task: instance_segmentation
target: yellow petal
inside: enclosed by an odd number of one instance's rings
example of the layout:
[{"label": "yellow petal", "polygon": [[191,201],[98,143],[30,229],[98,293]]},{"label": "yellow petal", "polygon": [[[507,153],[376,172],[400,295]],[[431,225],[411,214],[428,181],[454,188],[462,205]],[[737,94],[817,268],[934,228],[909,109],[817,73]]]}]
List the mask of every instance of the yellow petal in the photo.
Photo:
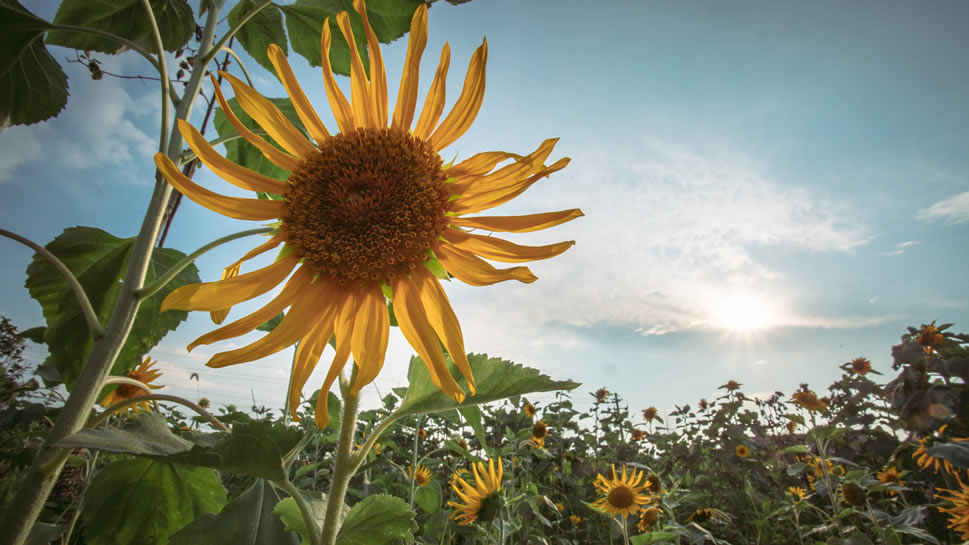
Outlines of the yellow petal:
[{"label": "yellow petal", "polygon": [[283,194],[291,187],[289,183],[270,178],[235,163],[227,159],[220,154],[207,142],[202,134],[190,124],[183,120],[178,120],[178,128],[189,147],[195,152],[197,157],[216,174],[234,185],[243,189],[256,192],[260,191],[277,194]]},{"label": "yellow petal", "polygon": [[393,279],[393,306],[400,330],[427,366],[432,382],[448,396],[460,402],[464,400],[464,393],[448,370],[438,339],[428,319],[413,281],[405,275],[399,275]]},{"label": "yellow petal", "polygon": [[439,339],[444,345],[457,367],[469,384],[469,390],[473,396],[476,392],[476,387],[466,353],[463,336],[459,322],[448,299],[437,278],[425,267],[417,267],[413,272],[413,279],[419,292],[421,301],[429,321]]},{"label": "yellow petal", "polygon": [[227,325],[200,336],[187,347],[188,352],[200,345],[207,345],[218,341],[240,336],[254,330],[259,326],[273,318],[286,308],[291,305],[295,297],[307,289],[312,280],[313,274],[307,267],[300,267],[293,275],[278,295],[268,303],[256,311]]},{"label": "yellow petal", "polygon": [[348,14],[345,10],[337,14],[337,22],[345,39],[349,45],[351,60],[351,104],[354,118],[358,127],[377,128],[376,114],[369,85],[366,74],[353,33]]},{"label": "yellow petal", "polygon": [[429,144],[436,150],[441,151],[459,138],[469,129],[482,105],[485,89],[485,70],[487,58],[487,39],[483,43],[472,56],[462,92],[449,114],[440,125],[428,139]]},{"label": "yellow petal", "polygon": [[334,333],[336,337],[336,352],[322,386],[320,396],[318,400],[314,416],[315,423],[320,429],[324,429],[329,423],[328,410],[326,403],[321,401],[328,393],[330,389],[349,359],[351,352],[352,325],[354,316],[355,298],[353,290],[342,289],[335,301],[335,310]]},{"label": "yellow petal", "polygon": [[448,185],[448,190],[453,194],[468,198],[476,196],[488,191],[500,189],[514,184],[544,168],[544,163],[553,150],[558,138],[546,139],[533,153],[486,175],[471,175],[462,177]]},{"label": "yellow petal", "polygon": [[427,42],[427,5],[422,3],[415,11],[412,18],[408,40],[408,47],[392,122],[392,127],[406,131],[410,129],[416,107],[419,78],[420,61]]},{"label": "yellow petal", "polygon": [[427,94],[421,114],[413,131],[413,135],[424,140],[434,130],[443,111],[446,95],[445,82],[448,70],[450,58],[450,51],[449,44],[445,43],[442,49],[441,58],[434,78]]},{"label": "yellow petal", "polygon": [[370,70],[369,76],[371,96],[371,101],[374,107],[374,119],[377,127],[387,127],[388,96],[385,67],[377,38],[369,22],[364,0],[354,0],[354,8],[360,14],[367,39],[370,62],[369,66]]},{"label": "yellow petal", "polygon": [[477,286],[484,286],[507,280],[517,280],[524,283],[532,283],[537,279],[528,268],[522,266],[505,269],[497,269],[477,256],[448,244],[440,244],[433,249],[439,260],[446,270],[460,280],[470,285]]},{"label": "yellow petal", "polygon": [[198,283],[182,286],[174,290],[166,297],[161,306],[161,312],[173,309],[211,311],[227,308],[265,293],[283,281],[298,263],[299,258],[293,255],[261,269],[229,279],[206,283]]},{"label": "yellow petal", "polygon": [[389,330],[389,315],[385,299],[380,287],[375,284],[365,287],[363,291],[357,295],[357,306],[355,314],[351,345],[353,357],[358,369],[356,377],[350,390],[351,395],[358,396],[361,388],[372,382],[379,373],[384,362],[388,342]]},{"label": "yellow petal", "polygon": [[256,360],[280,351],[294,344],[308,333],[316,323],[326,305],[321,303],[329,299],[328,295],[332,293],[329,284],[324,282],[316,282],[304,291],[305,297],[298,298],[283,319],[270,333],[258,340],[244,347],[238,349],[215,354],[206,365],[215,368]]},{"label": "yellow petal", "polygon": [[[241,260],[224,269],[220,280],[224,280],[237,277],[241,269]],[[231,309],[231,307],[210,312],[210,319],[217,325],[222,323],[227,316]],[[188,351],[191,351],[193,345],[189,345]]]},{"label": "yellow petal", "polygon": [[461,197],[452,203],[450,211],[455,214],[460,215],[478,212],[499,206],[513,199],[521,194],[537,181],[565,167],[569,162],[570,158],[563,158],[528,178],[500,188],[483,192],[477,195],[469,197]]},{"label": "yellow petal", "polygon": [[324,85],[332,112],[341,132],[348,132],[357,127],[353,115],[353,110],[336,82],[330,63],[329,55],[332,39],[328,17],[324,22],[321,35],[322,67]]},{"label": "yellow petal", "polygon": [[306,138],[280,111],[274,104],[239,79],[226,72],[219,72],[232,87],[240,106],[262,129],[288,152],[299,157],[304,158],[318,151]]},{"label": "yellow petal", "polygon": [[330,134],[308,100],[297,80],[281,48],[275,44],[270,44],[268,51],[268,56],[293,103],[295,111],[312,138],[320,145]]},{"label": "yellow petal", "polygon": [[541,246],[523,246],[499,238],[468,233],[454,229],[448,229],[442,236],[457,247],[475,254],[486,259],[510,263],[524,262],[552,258],[562,253],[574,245],[574,240]]},{"label": "yellow petal", "polygon": [[255,134],[242,123],[231,109],[222,93],[217,80],[214,76],[210,76],[213,84],[216,98],[223,112],[241,137],[261,151],[265,157],[274,164],[287,171],[292,172],[299,166],[301,160],[281,150],[260,136]]},{"label": "yellow petal", "polygon": [[478,153],[451,167],[445,170],[448,177],[476,176],[485,174],[489,172],[500,162],[510,158],[525,159],[522,156],[504,151],[492,151]]},{"label": "yellow petal", "polygon": [[561,211],[517,216],[495,216],[487,217],[483,216],[473,217],[462,216],[450,218],[451,225],[473,228],[496,232],[511,232],[518,233],[531,232],[546,229],[575,219],[584,215],[580,209],[570,209]]},{"label": "yellow petal", "polygon": [[[299,421],[298,409],[301,393],[306,382],[318,363],[323,352],[333,334],[333,316],[337,307],[327,307],[312,330],[301,340],[294,359],[293,371],[291,375],[288,397],[289,403],[289,412],[295,420]],[[328,397],[326,392],[321,391],[320,396],[325,399]]]},{"label": "yellow petal", "polygon": [[154,158],[156,166],[171,185],[195,202],[211,210],[232,218],[246,220],[266,220],[280,217],[286,204],[282,201],[238,198],[221,195],[203,188],[193,182],[179,171],[172,161],[165,154],[158,152]]}]

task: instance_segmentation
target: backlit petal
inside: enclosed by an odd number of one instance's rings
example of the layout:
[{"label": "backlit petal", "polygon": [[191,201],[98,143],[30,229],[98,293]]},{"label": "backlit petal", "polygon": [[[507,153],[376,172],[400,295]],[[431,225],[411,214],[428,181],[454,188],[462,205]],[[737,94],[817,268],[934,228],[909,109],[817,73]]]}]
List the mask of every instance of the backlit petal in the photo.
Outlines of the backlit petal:
[{"label": "backlit petal", "polygon": [[196,154],[199,159],[217,175],[236,186],[249,191],[282,194],[286,192],[289,187],[288,183],[270,178],[228,160],[215,150],[205,139],[203,135],[189,123],[183,120],[178,120],[178,128],[187,144]]},{"label": "backlit petal", "polygon": [[266,267],[233,278],[213,282],[188,284],[175,289],[166,297],[161,306],[161,312],[173,309],[182,310],[196,310],[211,311],[230,307],[263,294],[276,286],[285,279],[297,264],[300,259],[294,255],[276,262]]},{"label": "backlit petal", "polygon": [[[241,260],[223,269],[223,272],[220,280],[224,280],[237,277],[239,275],[241,268]],[[211,320],[217,325],[222,323],[227,316],[231,309],[231,307],[227,307],[227,308],[211,311],[210,316]],[[191,351],[193,345],[189,345],[188,351]]]},{"label": "backlit petal", "polygon": [[385,299],[380,287],[375,284],[364,287],[362,292],[357,295],[357,302],[351,344],[353,357],[358,369],[357,374],[350,390],[351,395],[358,396],[361,388],[371,383],[376,377],[383,366],[388,342],[389,330],[389,315]]},{"label": "backlit petal", "polygon": [[461,216],[450,218],[451,225],[482,229],[487,231],[520,233],[537,231],[548,228],[567,222],[584,215],[579,208],[561,211],[517,216],[511,216],[473,217]]},{"label": "backlit petal", "polygon": [[476,387],[466,353],[463,336],[459,322],[448,299],[437,278],[425,267],[419,266],[413,272],[413,280],[417,287],[421,301],[429,321],[439,339],[444,345],[457,367],[469,384],[469,390],[473,396],[476,392]]},{"label": "backlit petal", "polygon": [[443,111],[446,95],[445,82],[448,70],[450,58],[450,48],[446,42],[442,49],[441,58],[433,80],[427,94],[421,114],[413,131],[413,135],[424,140],[434,130]]},{"label": "backlit petal", "polygon": [[517,280],[524,283],[532,283],[537,279],[528,268],[522,266],[505,269],[497,269],[477,256],[448,244],[440,244],[434,248],[434,252],[446,270],[460,280],[470,285],[477,286],[484,286],[507,280]]},{"label": "backlit petal", "polygon": [[525,158],[517,154],[501,151],[491,151],[478,153],[451,167],[446,169],[447,177],[477,176],[485,174],[489,172],[500,162],[510,158],[523,159]]},{"label": "backlit petal", "polygon": [[[319,361],[324,350],[333,334],[333,316],[338,307],[332,305],[324,310],[312,330],[301,340],[294,359],[294,364],[290,382],[288,397],[289,405],[289,412],[295,420],[299,421],[298,408],[302,390],[309,377]],[[328,398],[327,394],[321,391],[321,397]]]},{"label": "backlit petal", "polygon": [[551,258],[561,254],[575,244],[574,240],[541,246],[523,246],[496,237],[473,234],[449,228],[442,236],[456,247],[473,253],[486,259],[510,263],[524,262]]},{"label": "backlit petal", "polygon": [[485,90],[485,72],[487,57],[487,39],[483,43],[472,56],[462,92],[449,114],[428,139],[431,146],[436,150],[442,150],[462,136],[471,126],[482,104]]},{"label": "backlit petal", "polygon": [[332,38],[328,17],[324,22],[321,35],[322,67],[324,85],[332,112],[341,132],[349,132],[356,127],[352,109],[335,79],[331,66],[329,56]]},{"label": "backlit petal", "polygon": [[461,177],[447,186],[448,190],[453,194],[468,198],[479,195],[487,191],[491,191],[507,187],[514,184],[544,168],[544,162],[551,155],[558,138],[547,139],[531,154],[486,175],[470,175]]},{"label": "backlit petal", "polygon": [[[354,315],[355,301],[354,293],[350,290],[342,289],[338,300],[334,301],[335,313],[334,333],[336,337],[336,351],[322,386],[320,398],[328,397],[328,393],[333,383],[347,363],[351,353],[352,324]],[[318,400],[314,417],[316,425],[321,429],[325,428],[329,422],[328,407],[325,401]]]},{"label": "backlit petal", "polygon": [[420,61],[427,42],[427,4],[421,4],[415,12],[412,18],[408,40],[408,47],[393,117],[392,127],[403,130],[409,130],[415,113],[419,80]]},{"label": "backlit petal", "polygon": [[268,56],[275,69],[293,104],[295,111],[312,138],[319,144],[330,135],[311,104],[306,97],[291,68],[282,49],[277,44],[270,44],[268,51]]},{"label": "backlit petal", "polygon": [[354,119],[358,127],[374,128],[378,127],[376,120],[376,114],[366,73],[354,36],[348,13],[344,11],[337,14],[337,22],[349,46],[351,59],[351,103]]},{"label": "backlit petal", "polygon": [[522,193],[539,180],[565,167],[569,162],[570,158],[563,158],[552,165],[525,179],[501,188],[487,191],[471,197],[462,197],[452,203],[450,212],[460,215],[478,212],[499,206],[513,199]]},{"label": "backlit petal", "polygon": [[306,138],[282,113],[273,103],[237,78],[225,72],[220,73],[232,87],[240,106],[268,134],[288,152],[299,157],[306,157],[317,152],[316,148]]},{"label": "backlit petal", "polygon": [[354,0],[354,8],[360,14],[367,39],[370,64],[369,80],[370,84],[371,100],[374,107],[374,118],[377,127],[387,127],[388,95],[385,67],[378,39],[370,25],[364,0]]}]

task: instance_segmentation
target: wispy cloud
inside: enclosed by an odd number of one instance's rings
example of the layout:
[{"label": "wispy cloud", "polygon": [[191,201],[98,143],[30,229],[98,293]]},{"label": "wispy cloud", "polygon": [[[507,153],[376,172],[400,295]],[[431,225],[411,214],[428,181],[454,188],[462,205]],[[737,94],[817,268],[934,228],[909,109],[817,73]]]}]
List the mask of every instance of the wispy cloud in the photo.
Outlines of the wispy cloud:
[{"label": "wispy cloud", "polygon": [[969,221],[969,191],[967,191],[941,201],[935,203],[929,207],[918,211],[916,218],[923,221],[942,221],[949,224],[957,224]]}]

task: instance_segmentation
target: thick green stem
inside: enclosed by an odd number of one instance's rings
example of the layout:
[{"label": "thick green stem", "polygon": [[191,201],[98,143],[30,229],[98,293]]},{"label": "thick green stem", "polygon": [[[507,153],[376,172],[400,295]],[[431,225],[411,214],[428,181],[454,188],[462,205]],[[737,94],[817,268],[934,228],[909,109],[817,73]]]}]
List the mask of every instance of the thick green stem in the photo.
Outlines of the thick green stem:
[{"label": "thick green stem", "polygon": [[348,393],[343,396],[344,402],[339,441],[337,448],[334,465],[333,479],[328,497],[322,535],[322,545],[335,545],[337,534],[342,522],[344,500],[349,483],[357,468],[352,452],[353,441],[359,403],[359,398]]},{"label": "thick green stem", "polygon": [[273,482],[285,490],[293,499],[296,503],[299,509],[306,528],[310,545],[321,545],[321,540],[318,523],[313,514],[311,507],[293,483],[288,479]]},{"label": "thick green stem", "polygon": [[117,403],[107,408],[91,420],[86,426],[90,428],[95,428],[105,421],[113,414],[133,405],[146,401],[167,401],[181,404],[193,410],[206,419],[215,427],[219,430],[229,432],[230,430],[227,426],[207,411],[197,404],[187,399],[177,396],[162,394],[145,394],[147,395],[134,396]]},{"label": "thick green stem", "polygon": [[160,75],[161,85],[161,124],[159,142],[159,150],[164,152],[167,147],[167,143],[169,127],[169,118],[170,114],[169,107],[169,95],[170,81],[165,56],[165,52],[157,23],[149,0],[142,0],[143,7],[145,8],[146,17],[152,30],[152,35],[158,57],[158,71]]}]

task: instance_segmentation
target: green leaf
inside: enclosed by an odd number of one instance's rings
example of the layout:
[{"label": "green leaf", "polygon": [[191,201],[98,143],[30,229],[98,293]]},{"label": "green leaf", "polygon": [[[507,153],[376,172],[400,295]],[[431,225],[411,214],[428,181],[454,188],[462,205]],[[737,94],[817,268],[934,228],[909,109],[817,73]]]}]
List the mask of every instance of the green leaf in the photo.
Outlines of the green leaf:
[{"label": "green leaf", "polygon": [[37,344],[44,344],[44,339],[45,327],[41,326],[31,328],[24,330],[17,334],[17,337],[29,340]]},{"label": "green leaf", "polygon": [[141,545],[147,543],[166,545],[170,535],[204,514],[218,512],[226,503],[226,493],[214,471],[210,469],[186,467],[144,459],[124,459],[105,465],[94,477],[85,495],[85,507],[82,512],[85,541],[91,545]]},{"label": "green leaf", "polygon": [[[243,139],[239,138],[225,143],[227,159],[262,174],[278,180],[287,180],[289,173],[271,162],[256,148]],[[297,127],[305,133],[302,125],[289,98],[271,98],[270,101]],[[213,123],[220,137],[236,134],[235,130],[222,110],[218,109],[215,114]],[[232,98],[228,100],[229,106],[242,123],[247,127],[254,130],[261,130],[256,122],[241,109],[236,98]]]},{"label": "green leaf", "polygon": [[129,423],[122,428],[111,427],[94,429],[86,428],[51,444],[63,448],[87,448],[116,453],[125,453],[145,456],[149,455],[164,456],[189,450],[193,447],[192,443],[172,433],[165,418],[157,413],[141,414],[134,415]]},{"label": "green leaf", "polygon": [[[57,24],[80,26],[98,29],[132,41],[154,53],[155,49],[151,26],[141,0],[64,0],[58,9],[53,22]],[[182,0],[149,0],[158,26],[163,46],[166,51],[175,51],[186,44],[195,31],[194,15],[189,3]],[[119,42],[103,36],[81,32],[59,30],[50,32],[47,37],[47,43],[82,50],[118,55],[128,48]]]},{"label": "green leaf", "polygon": [[425,511],[430,514],[436,513],[441,508],[442,492],[440,483],[436,480],[433,480],[418,488],[415,493],[415,502]]},{"label": "green leaf", "polygon": [[51,24],[28,11],[15,0],[0,0],[0,129],[12,125],[30,125],[56,116],[64,109],[68,98],[67,76],[43,44],[42,37]]},{"label": "green leaf", "polygon": [[458,409],[458,410],[464,418],[468,425],[472,428],[479,443],[482,447],[486,447],[486,436],[482,421],[482,416],[480,408],[476,406],[465,406]]},{"label": "green leaf", "polygon": [[262,324],[255,329],[262,331],[271,332],[281,322],[284,317],[284,313],[280,312],[279,314]]},{"label": "green leaf", "polygon": [[406,502],[393,496],[382,494],[370,496],[353,506],[347,515],[337,535],[336,545],[385,545],[396,540],[403,540],[409,543],[413,538],[413,532],[417,530],[417,524],[414,520],[414,515]]},{"label": "green leaf", "polygon": [[[27,270],[26,286],[32,297],[40,303],[47,322],[45,338],[50,354],[48,361],[55,365],[64,383],[70,388],[79,374],[93,345],[93,339],[87,330],[81,310],[72,290],[59,272],[43,258],[35,255]],[[106,323],[118,298],[134,238],[121,239],[99,229],[86,227],[68,228],[46,247],[68,267],[83,287],[100,322]],[[185,310],[160,313],[160,304],[170,292],[181,285],[200,281],[196,267],[192,265],[183,270],[159,292],[142,302],[131,331],[112,369],[112,374],[120,375],[141,362],[142,356],[187,317]],[[146,276],[146,283],[163,274],[186,255],[174,249],[165,248],[154,250]]]},{"label": "green leaf", "polygon": [[[412,357],[408,374],[409,386],[407,392],[395,414],[399,416],[422,413],[433,412],[486,403],[517,395],[558,390],[572,390],[580,385],[572,381],[555,381],[536,370],[498,358],[490,358],[486,355],[469,354],[468,359],[477,387],[477,393],[473,396],[468,395],[462,403],[458,403],[448,397],[432,382],[426,366],[419,357]],[[467,391],[467,384],[452,362],[448,360],[449,370],[463,388]]]},{"label": "green leaf", "polygon": [[266,421],[252,421],[233,424],[231,435],[223,435],[214,446],[195,445],[191,450],[165,456],[165,460],[178,463],[208,467],[239,474],[252,476],[272,480],[283,480],[287,477],[283,459],[301,440],[302,432],[295,428],[290,428],[279,422],[273,423]]},{"label": "green leaf", "polygon": [[52,524],[41,522],[37,522],[33,525],[24,545],[48,545],[53,541],[57,540],[67,531],[68,524]]},{"label": "green leaf", "polygon": [[[301,545],[310,545],[306,525],[296,501],[290,496],[277,503],[272,513],[279,516],[287,531],[299,534],[301,541]],[[313,518],[317,524],[317,531],[321,530],[326,510],[326,496],[319,492],[300,490],[299,493],[308,504]],[[350,510],[345,506],[344,515]]]},{"label": "green leaf", "polygon": [[681,533],[665,531],[656,531],[636,536],[630,536],[630,543],[633,545],[643,545],[663,543],[677,543],[682,534]]},{"label": "green leaf", "polygon": [[294,535],[286,531],[281,520],[273,511],[283,496],[267,481],[258,479],[252,486],[227,505],[218,515],[208,514],[202,516],[175,534],[171,536],[170,545],[208,545],[226,543],[237,545],[296,545],[300,540]]},{"label": "green leaf", "polygon": [[[278,7],[274,4],[268,4],[242,26],[235,36],[248,54],[271,73],[276,74],[275,70],[268,57],[267,50],[270,44],[276,44],[288,55],[288,50],[282,15]],[[241,0],[228,14],[228,23],[233,26],[255,7],[260,2],[256,0]]]}]

